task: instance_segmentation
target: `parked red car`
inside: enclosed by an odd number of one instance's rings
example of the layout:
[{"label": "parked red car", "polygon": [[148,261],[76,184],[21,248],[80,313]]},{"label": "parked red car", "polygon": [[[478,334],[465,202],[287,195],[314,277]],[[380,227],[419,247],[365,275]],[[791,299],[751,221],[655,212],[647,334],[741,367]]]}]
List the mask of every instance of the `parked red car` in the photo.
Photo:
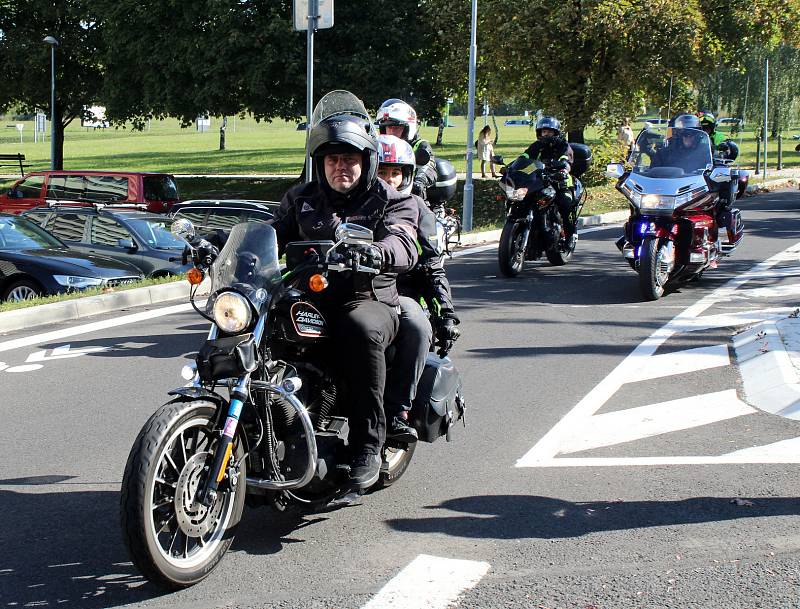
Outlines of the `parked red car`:
[{"label": "parked red car", "polygon": [[146,205],[148,211],[165,214],[179,199],[176,182],[172,175],[160,173],[101,171],[33,171],[14,184],[10,190],[0,195],[0,212],[18,214],[33,208],[47,205],[49,201],[78,203],[82,202],[112,204],[133,204]]}]

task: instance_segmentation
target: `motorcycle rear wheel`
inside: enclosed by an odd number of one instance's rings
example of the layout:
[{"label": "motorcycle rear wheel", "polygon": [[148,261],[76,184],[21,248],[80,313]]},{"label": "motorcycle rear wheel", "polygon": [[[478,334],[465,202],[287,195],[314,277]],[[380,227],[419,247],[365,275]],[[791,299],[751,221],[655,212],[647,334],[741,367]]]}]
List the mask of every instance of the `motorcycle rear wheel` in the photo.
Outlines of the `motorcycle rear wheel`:
[{"label": "motorcycle rear wheel", "polygon": [[525,246],[524,239],[525,225],[521,222],[516,222],[509,220],[503,227],[499,243],[498,256],[499,267],[502,275],[506,277],[515,277],[521,272],[525,257]]},{"label": "motorcycle rear wheel", "polygon": [[379,479],[374,488],[377,489],[385,488],[395,483],[405,472],[409,466],[417,444],[417,442],[406,445],[384,445],[382,452],[383,465]]},{"label": "motorcycle rear wheel", "polygon": [[664,260],[666,250],[664,241],[654,237],[649,237],[643,242],[639,267],[639,283],[641,292],[645,300],[652,301],[658,300],[664,293],[664,287],[669,278],[669,262]]},{"label": "motorcycle rear wheel", "polygon": [[224,480],[212,505],[206,508],[197,501],[196,494],[203,482],[208,455],[213,451],[218,439],[213,429],[216,416],[216,405],[204,400],[170,402],[158,409],[141,430],[131,450],[124,473],[121,492],[121,522],[124,540],[134,564],[151,582],[168,589],[179,589],[198,583],[214,569],[233,542],[235,531],[242,515],[246,491],[246,470],[245,451],[241,441],[234,441],[232,472],[236,480]]}]

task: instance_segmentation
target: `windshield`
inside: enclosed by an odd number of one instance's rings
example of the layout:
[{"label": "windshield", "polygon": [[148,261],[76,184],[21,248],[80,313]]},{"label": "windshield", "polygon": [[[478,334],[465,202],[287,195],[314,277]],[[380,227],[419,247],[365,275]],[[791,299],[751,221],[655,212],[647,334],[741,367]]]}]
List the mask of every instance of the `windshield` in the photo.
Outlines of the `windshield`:
[{"label": "windshield", "polygon": [[368,123],[370,123],[369,115],[362,101],[353,94],[344,90],[336,90],[328,93],[322,97],[316,105],[312,115],[310,127],[312,128],[327,118],[337,115],[344,114],[348,114],[362,118]]},{"label": "windshield", "polygon": [[0,217],[0,250],[16,250],[50,248],[66,248],[64,244],[32,222],[23,218]]},{"label": "windshield", "polygon": [[145,200],[178,200],[178,195],[177,186],[174,177],[167,175],[161,176],[143,176],[144,194]]},{"label": "windshield", "polygon": [[225,246],[210,269],[212,293],[228,287],[235,287],[252,301],[259,300],[263,302],[266,298],[256,298],[256,292],[262,288],[269,289],[281,281],[276,233],[272,226],[260,223],[240,223],[233,228]]},{"label": "windshield", "polygon": [[146,243],[151,247],[158,249],[183,249],[186,244],[182,239],[173,234],[170,230],[172,219],[133,219],[128,221],[133,231]]},{"label": "windshield", "polygon": [[666,130],[646,129],[640,132],[630,158],[635,173],[658,178],[677,178],[700,174],[713,165],[710,141],[706,133],[697,129],[667,128]]}]

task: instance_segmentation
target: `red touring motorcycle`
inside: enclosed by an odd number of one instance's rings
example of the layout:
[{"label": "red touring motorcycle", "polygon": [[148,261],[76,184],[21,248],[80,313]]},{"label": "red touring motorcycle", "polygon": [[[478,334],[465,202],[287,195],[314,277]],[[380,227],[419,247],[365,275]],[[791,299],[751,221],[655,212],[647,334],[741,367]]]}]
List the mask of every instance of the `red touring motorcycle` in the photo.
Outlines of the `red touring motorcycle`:
[{"label": "red touring motorcycle", "polygon": [[[121,492],[121,517],[125,543],[135,565],[152,582],[172,590],[194,584],[206,577],[229,549],[245,505],[268,506],[280,511],[292,508],[311,512],[345,505],[355,498],[347,477],[348,389],[331,363],[328,328],[317,301],[330,282],[349,281],[375,270],[361,266],[349,247],[373,240],[371,230],[352,224],[341,224],[336,232],[337,241],[307,241],[288,244],[285,271],[280,270],[276,234],[272,227],[259,222],[236,224],[213,266],[201,253],[205,245],[194,237],[191,222],[181,218],[172,228],[197,246],[192,256],[211,276],[211,294],[201,315],[211,321],[211,329],[194,360],[182,373],[189,384],[169,392],[174,398],[155,412],[145,424],[132,447],[124,473]],[[451,427],[464,415],[460,375],[450,360],[429,354],[410,415],[421,441],[432,442],[443,435],[450,439]],[[382,451],[382,473],[374,489],[392,485],[407,469],[416,445],[387,440]],[[197,267],[189,273],[195,285],[203,279]]]},{"label": "red touring motorcycle", "polygon": [[731,253],[739,244],[743,236],[743,224],[739,210],[729,207],[739,193],[739,170],[730,166],[729,161],[713,158],[709,136],[699,129],[671,127],[666,130],[645,129],[639,135],[630,158],[632,169],[627,172],[621,163],[608,165],[606,175],[618,179],[616,187],[629,201],[631,214],[624,228],[625,234],[616,243],[631,267],[638,272],[641,291],[646,300],[657,300],[670,288],[700,277],[705,270],[716,268],[721,258]]}]

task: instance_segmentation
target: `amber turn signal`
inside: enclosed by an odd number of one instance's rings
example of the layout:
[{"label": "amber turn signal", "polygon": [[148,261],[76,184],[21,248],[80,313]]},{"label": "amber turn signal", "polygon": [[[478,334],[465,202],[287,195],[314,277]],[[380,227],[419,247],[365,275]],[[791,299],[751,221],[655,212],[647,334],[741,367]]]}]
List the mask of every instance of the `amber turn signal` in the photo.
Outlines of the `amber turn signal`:
[{"label": "amber turn signal", "polygon": [[187,273],[187,279],[191,285],[198,285],[203,282],[204,276],[202,271],[195,267],[192,267]]},{"label": "amber turn signal", "polygon": [[320,292],[327,288],[328,284],[328,280],[323,275],[319,274],[314,274],[309,278],[308,285],[311,291],[316,292]]}]

